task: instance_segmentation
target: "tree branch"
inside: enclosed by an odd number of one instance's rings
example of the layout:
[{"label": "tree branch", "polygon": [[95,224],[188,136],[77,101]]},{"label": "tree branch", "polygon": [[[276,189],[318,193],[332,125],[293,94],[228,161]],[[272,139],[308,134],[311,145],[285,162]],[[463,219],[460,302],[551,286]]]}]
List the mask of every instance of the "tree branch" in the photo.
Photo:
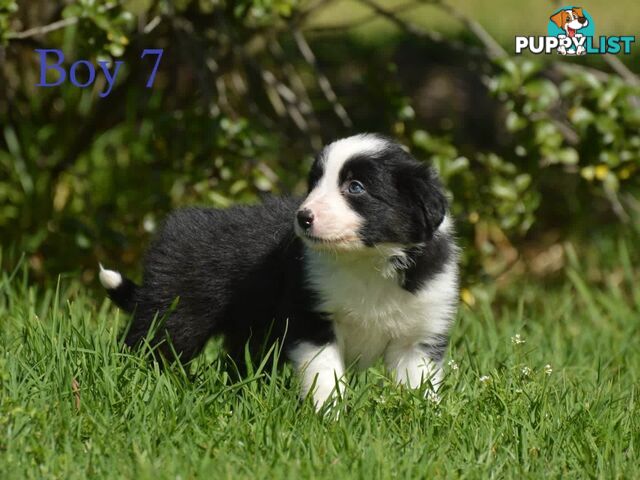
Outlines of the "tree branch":
[{"label": "tree branch", "polygon": [[53,31],[68,27],[77,23],[80,17],[71,17],[66,19],[65,19],[54,22],[48,25],[35,27],[21,32],[17,32],[9,33],[7,37],[9,40],[20,39],[25,39],[33,36],[44,35]]},{"label": "tree branch", "polygon": [[321,129],[320,124],[315,114],[310,97],[303,80],[294,65],[289,61],[277,39],[274,39],[269,46],[269,50],[276,61],[278,61],[284,74],[289,80],[289,84],[292,90],[295,91],[300,100],[298,108],[302,114],[306,117],[309,128],[309,140],[314,150],[318,150],[322,148],[323,142],[320,133]]},{"label": "tree branch", "polygon": [[[70,17],[65,19],[59,20],[47,25],[35,27],[19,32],[13,32],[8,34],[7,37],[10,40],[21,40],[36,36],[44,35],[57,30],[62,29],[75,24],[80,20],[80,17]],[[118,6],[117,4],[107,6],[100,11],[103,13],[108,11]]]},{"label": "tree branch", "polygon": [[333,107],[334,111],[345,127],[350,128],[354,125],[345,109],[339,101],[327,77],[321,70],[318,64],[316,57],[302,33],[299,29],[294,29],[293,35],[299,50],[306,61],[315,71],[318,83],[324,95]]},{"label": "tree branch", "polygon": [[[305,32],[310,33],[331,33],[338,32],[343,30],[357,28],[380,18],[379,13],[372,13],[352,21],[339,24],[313,27],[305,29]],[[389,11],[395,15],[419,7],[420,5],[417,1],[412,0],[397,7]]]},{"label": "tree branch", "polygon": [[488,55],[493,60],[506,57],[508,56],[507,52],[501,46],[488,32],[480,23],[462,13],[462,12],[444,0],[417,0],[423,4],[433,4],[464,24],[467,29],[472,32],[485,47]]},{"label": "tree branch", "polygon": [[447,40],[441,33],[423,28],[401,18],[395,13],[380,6],[372,0],[358,0],[362,3],[397,26],[402,30],[413,36],[431,41],[435,43],[446,45],[452,49],[458,51],[463,52],[467,55],[478,56],[485,58],[488,56],[487,52],[480,48],[468,45],[462,42],[455,40]]},{"label": "tree branch", "polygon": [[296,28],[300,26],[317,10],[322,7],[325,7],[336,0],[314,0],[303,10],[298,11],[295,15],[292,22],[291,21],[292,26]]},{"label": "tree branch", "polygon": [[636,87],[640,86],[640,78],[627,67],[620,59],[613,55],[609,54],[603,54],[602,56],[606,63],[617,73],[630,85]]},{"label": "tree branch", "polygon": [[[268,88],[272,89],[274,93],[268,95],[280,116],[283,116],[285,110],[298,129],[305,133],[308,132],[309,127],[307,122],[300,110],[300,102],[296,95],[288,86],[283,83],[270,71],[263,68],[259,68],[263,80]],[[272,99],[274,95],[278,96],[283,100],[277,103]]]}]

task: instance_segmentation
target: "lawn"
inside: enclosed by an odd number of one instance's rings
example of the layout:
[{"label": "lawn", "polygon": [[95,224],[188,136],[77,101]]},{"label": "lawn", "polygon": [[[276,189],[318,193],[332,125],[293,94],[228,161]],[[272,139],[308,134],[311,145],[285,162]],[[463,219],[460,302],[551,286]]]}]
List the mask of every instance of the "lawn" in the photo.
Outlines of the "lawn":
[{"label": "lawn", "polygon": [[640,474],[640,410],[638,406],[640,359],[640,288],[624,242],[616,247],[616,267],[602,275],[597,286],[590,283],[590,274],[574,254],[563,280],[546,286],[519,282],[510,287],[510,300],[488,302],[478,288],[473,306],[462,307],[447,360],[447,378],[438,403],[392,386],[379,369],[353,376],[339,419],[324,418],[296,398],[297,385],[290,371],[257,371],[239,384],[231,382],[215,344],[186,371],[176,367],[161,372],[137,355],[121,351],[117,340],[124,318],[103,297],[79,286],[73,278],[61,278],[58,289],[41,289],[29,283],[23,267],[1,274],[0,289],[0,478],[334,478],[597,478],[637,478]]}]

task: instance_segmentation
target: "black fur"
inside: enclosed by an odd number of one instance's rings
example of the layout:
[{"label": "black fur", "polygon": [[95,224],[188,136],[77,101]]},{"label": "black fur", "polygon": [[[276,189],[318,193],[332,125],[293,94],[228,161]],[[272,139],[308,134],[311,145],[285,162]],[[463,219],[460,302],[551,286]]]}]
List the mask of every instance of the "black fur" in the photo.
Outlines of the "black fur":
[{"label": "black fur", "polygon": [[415,160],[397,144],[389,143],[387,147],[378,152],[374,156],[358,155],[345,162],[340,173],[340,182],[344,183],[352,179],[358,179],[366,185],[366,195],[347,196],[349,204],[365,219],[365,225],[361,233],[362,240],[369,246],[384,242],[392,242],[407,245],[429,241],[442,221],[446,212],[447,202],[441,185],[433,169]]},{"label": "black fur", "polygon": [[107,289],[107,293],[110,299],[119,306],[119,307],[127,312],[131,313],[135,310],[137,293],[139,288],[134,282],[123,276],[122,282],[116,289]]},{"label": "black fur", "polygon": [[434,236],[423,245],[416,247],[405,249],[408,259],[408,268],[405,269],[402,283],[402,287],[408,291],[414,293],[419,290],[422,285],[444,270],[446,263],[450,258],[452,254],[451,238],[445,236]]},{"label": "black fur", "polygon": [[[325,342],[331,339],[330,325],[321,315],[313,311],[313,293],[304,287],[302,259],[302,243],[294,234],[292,224],[299,199],[268,199],[263,205],[251,207],[236,207],[225,210],[188,208],[176,211],[168,218],[146,255],[144,271],[144,285],[135,290],[133,321],[125,342],[131,346],[138,344],[147,334],[156,315],[164,315],[177,302],[163,325],[182,361],[187,361],[197,355],[211,336],[224,333],[226,350],[242,369],[246,342],[254,356],[277,339],[284,339],[285,346],[295,340],[306,339]],[[159,347],[165,356],[172,356],[167,343]],[[157,342],[165,336],[158,335]]]}]

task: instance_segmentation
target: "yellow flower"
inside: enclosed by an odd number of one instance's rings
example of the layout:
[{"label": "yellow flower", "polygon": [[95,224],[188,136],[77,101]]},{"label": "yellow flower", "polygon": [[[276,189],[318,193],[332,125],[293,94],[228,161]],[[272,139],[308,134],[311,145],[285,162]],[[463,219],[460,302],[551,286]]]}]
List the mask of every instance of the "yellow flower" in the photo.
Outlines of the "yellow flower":
[{"label": "yellow flower", "polygon": [[629,168],[624,168],[619,171],[618,175],[620,179],[624,180],[628,179],[631,175],[631,169]]},{"label": "yellow flower", "polygon": [[599,180],[604,180],[609,172],[609,167],[606,165],[602,164],[595,167],[595,177]]},{"label": "yellow flower", "polygon": [[475,297],[472,292],[468,289],[464,288],[461,292],[461,298],[462,300],[467,306],[472,307],[475,305],[476,301]]}]

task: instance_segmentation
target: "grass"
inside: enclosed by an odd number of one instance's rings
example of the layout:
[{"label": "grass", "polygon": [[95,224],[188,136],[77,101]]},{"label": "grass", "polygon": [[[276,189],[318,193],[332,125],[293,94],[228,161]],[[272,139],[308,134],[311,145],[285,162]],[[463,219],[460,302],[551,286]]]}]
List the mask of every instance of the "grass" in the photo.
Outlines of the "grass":
[{"label": "grass", "polygon": [[377,369],[353,376],[340,419],[330,420],[315,414],[309,403],[298,402],[296,381],[288,368],[280,372],[259,371],[235,385],[224,372],[222,358],[213,344],[192,366],[190,372],[174,367],[162,372],[139,357],[119,350],[118,333],[123,320],[109,303],[63,278],[57,291],[31,286],[23,269],[2,273],[0,289],[0,478],[374,478],[637,478],[640,474],[640,447],[639,392],[640,288],[624,242],[619,244],[617,266],[598,287],[589,284],[575,255],[565,281],[553,288],[528,284],[510,288],[517,301],[490,304],[477,295],[475,306],[462,308],[448,358],[447,377],[439,405],[423,398],[419,393],[398,389]]}]

